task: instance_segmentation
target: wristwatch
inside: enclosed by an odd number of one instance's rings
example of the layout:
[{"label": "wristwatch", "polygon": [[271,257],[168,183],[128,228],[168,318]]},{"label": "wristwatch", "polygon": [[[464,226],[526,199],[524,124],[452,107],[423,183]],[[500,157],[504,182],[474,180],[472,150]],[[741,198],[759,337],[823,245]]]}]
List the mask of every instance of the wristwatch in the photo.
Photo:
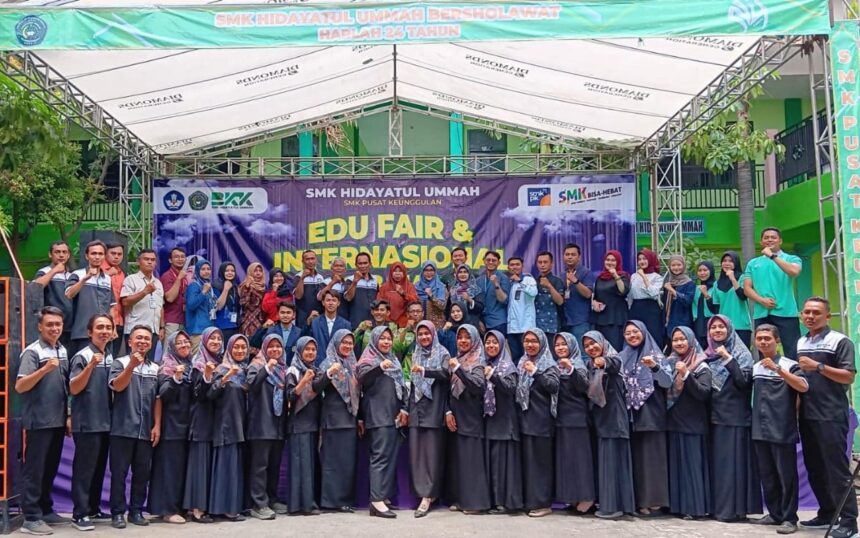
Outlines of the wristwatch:
[{"label": "wristwatch", "polygon": [[769,256],[771,260],[772,259],[776,259],[778,256],[779,255],[774,253]]},{"label": "wristwatch", "polygon": [[824,370],[826,365],[823,363],[819,363],[816,367],[817,372],[819,373],[823,373]]}]

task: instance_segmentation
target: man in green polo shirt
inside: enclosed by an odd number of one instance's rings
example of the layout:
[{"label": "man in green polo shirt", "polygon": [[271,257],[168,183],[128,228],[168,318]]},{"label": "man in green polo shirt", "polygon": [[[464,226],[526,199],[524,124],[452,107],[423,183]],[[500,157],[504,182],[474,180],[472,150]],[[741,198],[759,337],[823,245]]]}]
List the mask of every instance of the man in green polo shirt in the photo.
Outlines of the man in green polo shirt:
[{"label": "man in green polo shirt", "polygon": [[796,360],[797,341],[800,337],[797,300],[794,294],[793,279],[800,274],[802,267],[801,259],[782,250],[782,237],[778,228],[768,227],[763,230],[761,237],[762,255],[753,259],[748,263],[745,275],[744,288],[747,297],[753,301],[753,317],[755,327],[767,323],[777,326],[781,335],[785,356]]}]

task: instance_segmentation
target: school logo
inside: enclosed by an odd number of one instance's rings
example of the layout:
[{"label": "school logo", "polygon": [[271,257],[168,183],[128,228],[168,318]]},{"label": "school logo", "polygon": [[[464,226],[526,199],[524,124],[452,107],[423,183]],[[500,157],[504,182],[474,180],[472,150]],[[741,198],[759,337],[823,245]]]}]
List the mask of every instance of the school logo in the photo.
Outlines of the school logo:
[{"label": "school logo", "polygon": [[16,37],[19,43],[24,46],[36,46],[42,43],[46,35],[48,26],[41,17],[34,15],[27,15],[18,22],[15,27],[15,31]]},{"label": "school logo", "polygon": [[734,0],[728,9],[727,16],[729,20],[738,24],[742,27],[743,31],[749,31],[764,30],[768,24],[768,9],[758,0]]},{"label": "school logo", "polygon": [[165,207],[168,211],[175,212],[181,210],[184,205],[185,199],[184,195],[178,191],[174,190],[171,190],[164,196],[163,201]]},{"label": "school logo", "polygon": [[201,191],[196,191],[189,196],[189,204],[191,209],[199,211],[206,209],[209,199],[207,195]]},{"label": "school logo", "polygon": [[547,186],[542,188],[527,188],[527,205],[531,207],[542,206],[551,206],[551,189]]}]

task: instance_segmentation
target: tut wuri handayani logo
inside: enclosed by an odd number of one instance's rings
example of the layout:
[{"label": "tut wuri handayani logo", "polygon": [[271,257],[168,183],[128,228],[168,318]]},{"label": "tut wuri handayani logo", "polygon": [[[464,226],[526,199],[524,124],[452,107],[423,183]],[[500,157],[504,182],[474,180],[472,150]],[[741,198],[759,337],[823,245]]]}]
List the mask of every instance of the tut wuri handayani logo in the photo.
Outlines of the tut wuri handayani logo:
[{"label": "tut wuri handayani logo", "polygon": [[16,37],[20,44],[24,46],[36,46],[42,43],[47,33],[48,25],[41,17],[34,15],[26,15],[15,26],[15,31]]}]

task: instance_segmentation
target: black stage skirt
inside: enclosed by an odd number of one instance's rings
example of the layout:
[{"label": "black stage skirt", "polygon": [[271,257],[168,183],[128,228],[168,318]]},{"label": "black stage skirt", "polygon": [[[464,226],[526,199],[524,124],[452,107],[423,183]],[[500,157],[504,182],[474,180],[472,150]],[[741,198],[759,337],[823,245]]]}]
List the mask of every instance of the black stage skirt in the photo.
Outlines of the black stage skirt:
[{"label": "black stage skirt", "polygon": [[149,494],[149,512],[154,515],[167,516],[181,513],[183,504],[188,456],[188,442],[183,440],[162,441],[157,446],[154,451]]},{"label": "black stage skirt", "polygon": [[428,428],[414,427],[409,429],[409,443],[410,471],[413,491],[417,497],[438,499],[441,494],[444,478],[445,434],[444,430],[436,428]]},{"label": "black stage skirt", "polygon": [[594,501],[596,497],[592,448],[589,431],[587,427],[581,428],[556,428],[555,439],[555,500],[561,502],[574,505],[583,501]]},{"label": "black stage skirt", "polygon": [[637,506],[641,508],[662,507],[669,506],[668,468],[666,432],[633,432],[631,438],[631,448],[633,462],[634,488]]},{"label": "black stage skirt", "polygon": [[635,511],[635,497],[633,483],[633,475],[630,443],[628,439],[612,438],[598,438],[598,491],[599,507],[601,512],[609,513],[618,512],[631,513]]},{"label": "black stage skirt", "polygon": [[749,514],[762,514],[762,499],[760,482],[750,436],[750,428],[719,425],[712,425],[710,442],[711,466],[712,506],[709,512],[718,520],[730,520],[745,517]]},{"label": "black stage skirt", "polygon": [[709,469],[705,437],[701,435],[687,434],[676,432],[669,432],[668,436],[669,446],[669,473],[670,511],[674,514],[700,517],[708,514],[710,503]]},{"label": "black stage skirt", "polygon": [[288,507],[289,513],[307,513],[318,508],[315,500],[316,496],[316,485],[315,480],[317,469],[317,432],[293,433],[289,435],[289,494]]},{"label": "black stage skirt", "polygon": [[357,445],[357,434],[355,429],[323,430],[320,454],[321,476],[321,506],[325,508],[334,509],[346,506],[354,506],[355,500],[356,463]]},{"label": "black stage skirt", "polygon": [[525,509],[530,510],[551,507],[553,499],[554,461],[553,438],[532,436],[523,434],[521,438],[523,459],[523,485]]},{"label": "black stage skirt", "polygon": [[209,512],[216,515],[231,514],[236,514],[242,511],[245,499],[244,492],[244,473],[243,446],[240,442],[212,448],[212,466],[209,496]]},{"label": "black stage skirt", "polygon": [[457,482],[457,504],[463,510],[481,511],[491,509],[489,481],[486,465],[484,439],[462,435],[457,435],[456,440]]},{"label": "black stage skirt", "polygon": [[510,510],[522,510],[524,506],[522,469],[523,465],[520,442],[509,440],[488,440],[488,457],[491,503],[493,507],[502,506]]}]

